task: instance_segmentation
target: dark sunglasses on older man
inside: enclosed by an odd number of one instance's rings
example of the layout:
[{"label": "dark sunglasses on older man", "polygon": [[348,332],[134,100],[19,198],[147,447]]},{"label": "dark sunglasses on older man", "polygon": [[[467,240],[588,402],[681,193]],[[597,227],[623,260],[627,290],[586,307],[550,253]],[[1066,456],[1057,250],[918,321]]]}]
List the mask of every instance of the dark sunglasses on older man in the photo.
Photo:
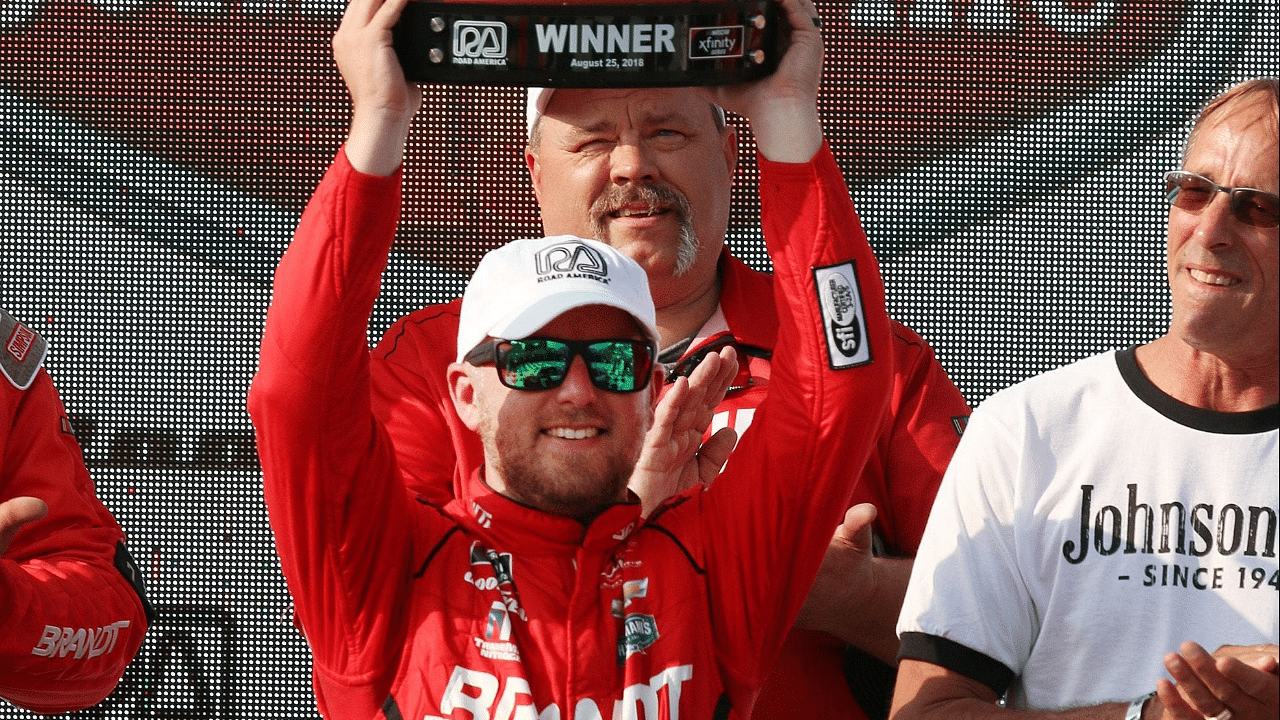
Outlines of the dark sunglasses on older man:
[{"label": "dark sunglasses on older man", "polygon": [[1280,222],[1280,198],[1277,194],[1250,188],[1230,188],[1221,186],[1198,174],[1182,170],[1168,172],[1164,175],[1166,198],[1171,205],[1192,213],[1199,212],[1211,202],[1217,192],[1228,193],[1232,215],[1241,222],[1254,227],[1267,228],[1276,227]]},{"label": "dark sunglasses on older man", "polygon": [[502,384],[512,389],[534,391],[553,389],[561,385],[567,376],[574,357],[582,355],[592,384],[600,390],[615,393],[628,393],[642,390],[649,384],[656,355],[656,347],[652,342],[633,339],[609,339],[586,341],[574,341],[543,337],[532,337],[516,340],[495,339],[479,344],[465,356],[465,362],[476,365],[493,362]]}]

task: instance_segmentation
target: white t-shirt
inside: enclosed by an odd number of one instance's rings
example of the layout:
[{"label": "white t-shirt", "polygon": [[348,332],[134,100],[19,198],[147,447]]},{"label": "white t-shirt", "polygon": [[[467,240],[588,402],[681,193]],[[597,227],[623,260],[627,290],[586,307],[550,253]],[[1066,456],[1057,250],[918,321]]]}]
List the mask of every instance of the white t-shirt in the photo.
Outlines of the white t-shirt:
[{"label": "white t-shirt", "polygon": [[1131,699],[1154,689],[1163,672],[1162,656],[1189,639],[1212,651],[1222,644],[1275,643],[1280,632],[1280,567],[1277,562],[1278,436],[1280,405],[1249,413],[1217,413],[1188,406],[1162,393],[1143,376],[1129,350],[1095,356],[1026,381],[990,397],[974,412],[938,493],[914,567],[898,630],[903,637],[903,656],[930,661],[986,683],[1000,692],[1007,681],[1011,707],[1060,708]]}]

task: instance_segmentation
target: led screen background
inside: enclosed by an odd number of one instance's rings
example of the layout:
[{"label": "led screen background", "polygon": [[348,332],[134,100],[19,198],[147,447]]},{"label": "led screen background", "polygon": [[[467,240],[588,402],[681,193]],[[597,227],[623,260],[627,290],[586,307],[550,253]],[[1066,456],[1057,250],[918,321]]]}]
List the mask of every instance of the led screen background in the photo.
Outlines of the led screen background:
[{"label": "led screen background", "polygon": [[[314,718],[306,646],[294,629],[265,514],[244,396],[254,369],[272,271],[316,182],[343,138],[349,109],[327,45],[342,8],[332,0],[250,0],[235,4],[192,0],[4,0],[0,5],[0,304],[51,341],[48,365],[75,424],[100,495],[121,520],[163,615],[115,696],[81,717]],[[820,3],[829,53],[821,106],[828,135],[882,262],[893,314],[925,336],[970,403],[1028,376],[1099,351],[1151,340],[1168,322],[1159,173],[1177,166],[1182,136],[1195,107],[1234,79],[1279,74],[1276,1],[865,0]],[[423,304],[452,299],[484,250],[516,237],[541,234],[521,158],[524,118],[521,89],[431,86],[409,142],[404,218],[369,335],[375,340],[393,318]],[[746,132],[729,245],[757,268],[769,266],[758,231],[750,137]],[[0,718],[29,717],[5,705]]]}]

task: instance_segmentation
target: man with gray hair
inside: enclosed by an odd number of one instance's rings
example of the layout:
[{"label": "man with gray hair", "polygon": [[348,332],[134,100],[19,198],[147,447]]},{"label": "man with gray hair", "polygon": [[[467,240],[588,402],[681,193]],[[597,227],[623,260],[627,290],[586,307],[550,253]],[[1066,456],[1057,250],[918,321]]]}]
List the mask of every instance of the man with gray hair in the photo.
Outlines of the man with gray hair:
[{"label": "man with gray hair", "polygon": [[1278,711],[1277,638],[1280,633],[1280,566],[1277,562],[1278,446],[1280,431],[1280,248],[1277,192],[1280,188],[1280,101],[1275,78],[1237,84],[1207,106],[1196,122],[1179,168],[1163,176],[1168,203],[1167,270],[1173,313],[1167,333],[1148,344],[1094,356],[1013,386],[987,399],[975,414],[938,494],[900,620],[903,656],[894,698],[894,720],[1034,718],[1069,720],[1275,720]]}]

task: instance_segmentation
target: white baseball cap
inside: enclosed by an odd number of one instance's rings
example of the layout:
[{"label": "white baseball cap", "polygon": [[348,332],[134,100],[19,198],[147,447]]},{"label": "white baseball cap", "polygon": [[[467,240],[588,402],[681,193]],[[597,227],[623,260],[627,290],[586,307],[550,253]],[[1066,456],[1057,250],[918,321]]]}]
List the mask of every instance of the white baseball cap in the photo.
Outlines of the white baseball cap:
[{"label": "white baseball cap", "polygon": [[[537,121],[545,112],[555,88],[547,88],[531,87],[527,89],[526,112],[526,123],[527,137],[532,137],[533,128]],[[724,110],[717,105],[713,105],[722,125],[726,122]]]},{"label": "white baseball cap", "polygon": [[517,240],[491,251],[483,257],[464,292],[457,341],[457,358],[460,363],[467,353],[487,338],[519,339],[527,337],[569,309],[589,305],[603,305],[617,308],[631,314],[649,339],[659,343],[655,309],[645,272],[634,260],[602,242],[567,235]]},{"label": "white baseball cap", "polygon": [[547,88],[529,87],[527,91],[526,114],[527,136],[531,138],[534,126],[540,116],[544,113],[555,88]]}]

